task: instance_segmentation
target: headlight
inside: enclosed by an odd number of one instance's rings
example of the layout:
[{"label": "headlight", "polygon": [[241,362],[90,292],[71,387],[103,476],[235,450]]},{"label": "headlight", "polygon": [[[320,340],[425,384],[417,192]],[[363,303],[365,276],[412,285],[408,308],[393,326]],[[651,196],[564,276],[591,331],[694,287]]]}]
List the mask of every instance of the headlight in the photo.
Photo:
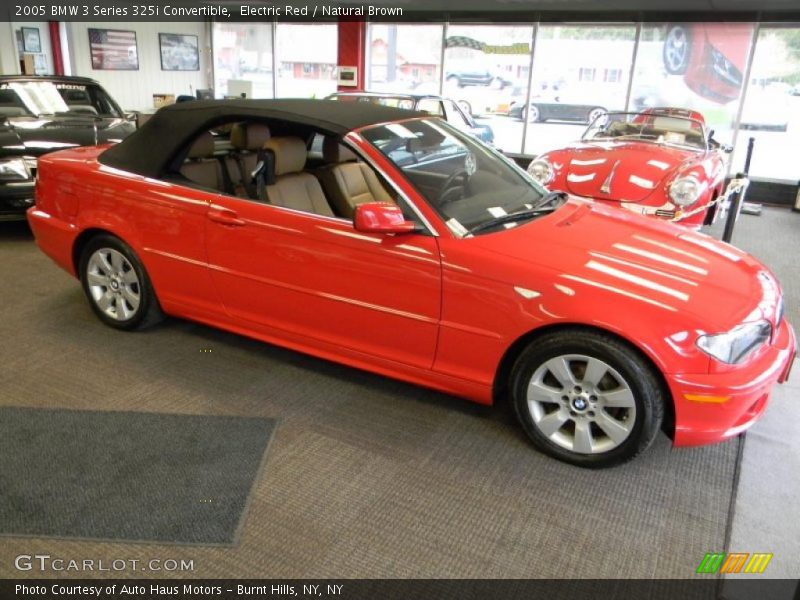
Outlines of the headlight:
[{"label": "headlight", "polygon": [[675,179],[671,184],[669,190],[669,196],[676,205],[681,206],[686,206],[696,201],[700,195],[701,189],[700,183],[695,176],[691,175]]},{"label": "headlight", "polygon": [[528,167],[527,171],[539,184],[546,185],[551,182],[554,177],[554,171],[551,165],[547,160],[541,159],[533,160]]},{"label": "headlight", "polygon": [[30,179],[31,175],[23,159],[20,158],[0,161],[0,181],[17,181]]},{"label": "headlight", "polygon": [[726,333],[700,336],[697,341],[697,346],[711,357],[728,364],[737,364],[743,361],[749,354],[768,340],[771,335],[771,325],[767,320],[742,324]]}]

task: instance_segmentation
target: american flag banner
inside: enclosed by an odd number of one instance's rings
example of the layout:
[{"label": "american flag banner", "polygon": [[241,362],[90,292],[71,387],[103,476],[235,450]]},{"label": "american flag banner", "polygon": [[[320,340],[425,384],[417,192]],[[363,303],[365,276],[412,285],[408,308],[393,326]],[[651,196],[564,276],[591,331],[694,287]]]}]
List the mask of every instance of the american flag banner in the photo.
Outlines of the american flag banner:
[{"label": "american flag banner", "polygon": [[135,31],[99,29],[88,29],[92,65],[92,69],[117,70],[138,70],[139,66],[136,35]]}]

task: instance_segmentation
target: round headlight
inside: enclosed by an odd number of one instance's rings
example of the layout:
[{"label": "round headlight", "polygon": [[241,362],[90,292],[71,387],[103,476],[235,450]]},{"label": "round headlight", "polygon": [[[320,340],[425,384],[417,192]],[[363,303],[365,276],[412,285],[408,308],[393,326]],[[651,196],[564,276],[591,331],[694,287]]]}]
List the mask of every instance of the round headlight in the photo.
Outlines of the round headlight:
[{"label": "round headlight", "polygon": [[551,182],[554,177],[554,171],[551,165],[547,160],[541,159],[533,160],[528,167],[527,172],[540,184],[545,185]]},{"label": "round headlight", "polygon": [[701,192],[701,185],[695,176],[691,176],[682,177],[675,179],[671,184],[669,190],[669,196],[676,205],[684,207],[691,204],[697,200]]}]

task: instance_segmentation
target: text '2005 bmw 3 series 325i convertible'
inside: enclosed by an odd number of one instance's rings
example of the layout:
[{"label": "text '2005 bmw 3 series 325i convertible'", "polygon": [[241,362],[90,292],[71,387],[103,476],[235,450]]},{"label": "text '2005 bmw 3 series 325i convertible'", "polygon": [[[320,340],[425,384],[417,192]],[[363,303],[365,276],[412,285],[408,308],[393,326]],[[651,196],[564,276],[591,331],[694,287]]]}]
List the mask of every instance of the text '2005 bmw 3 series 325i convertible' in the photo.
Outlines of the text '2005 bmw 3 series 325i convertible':
[{"label": "text '2005 bmw 3 series 325i convertible'", "polygon": [[386,107],[319,100],[229,100],[186,103],[162,109],[138,131],[117,146],[69,149],[40,158],[36,205],[28,214],[39,248],[80,280],[91,308],[104,323],[120,329],[144,328],[166,315],[189,319],[487,404],[507,396],[532,444],[555,458],[585,467],[605,467],[629,460],[646,449],[663,428],[679,446],[717,442],[741,433],[762,414],[774,384],[786,380],[795,351],[795,337],[783,314],[782,291],[772,272],[746,253],[687,229],[547,190],[496,151],[433,116]]}]

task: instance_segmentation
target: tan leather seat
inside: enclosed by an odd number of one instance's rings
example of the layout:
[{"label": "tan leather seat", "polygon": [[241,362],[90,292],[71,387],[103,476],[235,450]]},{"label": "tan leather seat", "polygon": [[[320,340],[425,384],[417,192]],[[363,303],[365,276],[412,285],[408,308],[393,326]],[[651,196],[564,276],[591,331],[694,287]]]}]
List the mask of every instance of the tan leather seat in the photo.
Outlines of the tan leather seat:
[{"label": "tan leather seat", "polygon": [[225,164],[234,189],[234,193],[238,196],[255,198],[255,186],[251,180],[251,175],[258,162],[258,152],[271,137],[270,130],[267,125],[259,123],[236,123],[231,127],[230,142],[234,149],[233,154],[225,158]]},{"label": "tan leather seat", "polygon": [[187,160],[182,166],[180,171],[183,176],[201,186],[218,190],[223,190],[223,178],[220,162],[214,158],[214,138],[210,132],[204,132],[194,142],[187,155]]},{"label": "tan leather seat", "polygon": [[268,202],[274,205],[327,216],[335,216],[316,177],[310,173],[304,172],[307,154],[306,143],[299,137],[272,137],[264,145],[264,149],[274,154],[274,167],[275,183],[266,187],[267,198]]},{"label": "tan leather seat", "polygon": [[393,200],[372,169],[362,161],[358,161],[355,154],[332,137],[326,137],[323,143],[323,156],[326,166],[319,170],[319,177],[337,213],[343,217],[352,218],[356,207],[360,204],[368,202],[392,202]]}]

